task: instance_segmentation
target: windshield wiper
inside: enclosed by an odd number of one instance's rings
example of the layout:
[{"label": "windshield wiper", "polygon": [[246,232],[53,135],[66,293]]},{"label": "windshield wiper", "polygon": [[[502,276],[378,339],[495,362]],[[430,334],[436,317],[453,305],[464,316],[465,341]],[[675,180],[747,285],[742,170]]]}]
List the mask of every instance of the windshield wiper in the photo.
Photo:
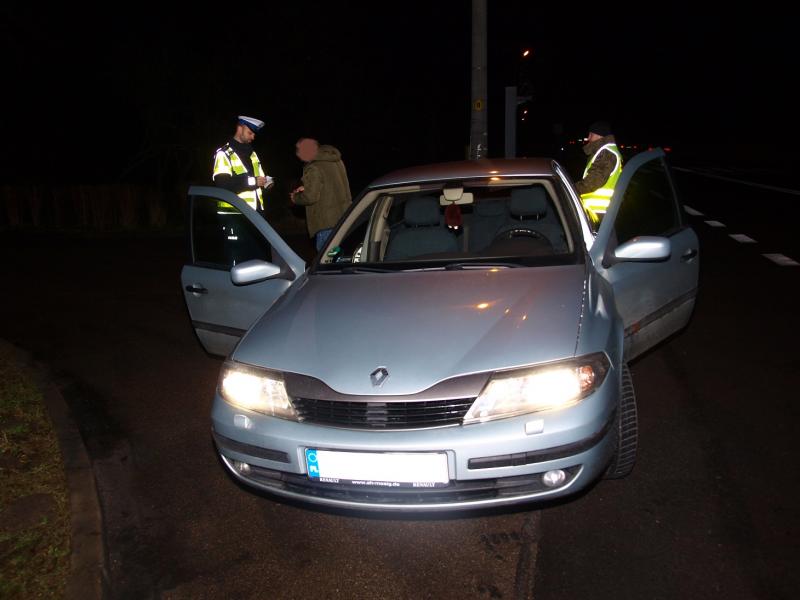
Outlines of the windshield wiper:
[{"label": "windshield wiper", "polygon": [[370,273],[393,273],[399,271],[396,269],[390,269],[371,267],[348,266],[333,270],[317,270],[317,274],[347,274]]},{"label": "windshield wiper", "polygon": [[446,270],[494,269],[499,268],[516,268],[522,266],[518,264],[503,262],[459,262],[455,263],[450,263],[444,266],[445,271]]}]

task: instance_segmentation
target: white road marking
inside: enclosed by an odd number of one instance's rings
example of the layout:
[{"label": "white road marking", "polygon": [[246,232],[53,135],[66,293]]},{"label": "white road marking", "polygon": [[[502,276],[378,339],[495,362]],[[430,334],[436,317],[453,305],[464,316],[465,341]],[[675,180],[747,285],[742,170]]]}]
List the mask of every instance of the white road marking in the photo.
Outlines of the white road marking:
[{"label": "white road marking", "polygon": [[[671,167],[675,170],[726,181],[777,192],[800,196],[800,190],[786,188],[762,184],[744,180],[718,175],[701,170],[678,167]],[[766,253],[761,255],[779,266],[800,266],[800,263],[782,254],[776,253]],[[728,236],[740,243],[757,243],[757,241],[744,234],[731,234]],[[690,215],[695,216],[704,216],[703,214],[687,205],[683,205],[684,210]],[[722,228],[727,227],[723,223],[713,220],[706,220],[705,223],[711,227],[716,228]]]},{"label": "white road marking", "polygon": [[687,205],[683,205],[683,207],[686,213],[693,216],[703,216],[703,213],[702,213],[691,207]]},{"label": "white road marking", "polygon": [[770,253],[768,254],[762,254],[764,257],[781,266],[800,266],[800,264],[792,259],[786,256],[781,254]]},{"label": "white road marking", "polygon": [[702,176],[731,182],[758,188],[800,196],[800,190],[780,187],[757,183],[739,179],[722,176],[698,170],[678,167],[672,167],[673,170],[682,171]]},{"label": "white road marking", "polygon": [[757,241],[744,234],[730,234],[729,238],[730,237],[736,241],[742,243],[755,243]]}]

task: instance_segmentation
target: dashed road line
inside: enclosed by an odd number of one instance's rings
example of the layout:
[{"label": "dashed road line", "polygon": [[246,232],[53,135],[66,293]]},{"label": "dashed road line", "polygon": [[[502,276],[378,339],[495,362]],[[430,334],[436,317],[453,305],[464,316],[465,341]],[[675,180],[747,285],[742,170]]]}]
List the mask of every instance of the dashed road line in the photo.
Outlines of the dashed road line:
[{"label": "dashed road line", "polygon": [[761,254],[763,256],[779,266],[800,266],[800,264],[792,259],[782,254],[772,253]]},{"label": "dashed road line", "polygon": [[[674,170],[722,180],[758,188],[796,195],[800,195],[800,190],[797,190],[775,186],[766,185],[724,176],[718,175],[701,170],[678,167],[672,167]],[[762,253],[763,257],[780,266],[800,266],[800,263],[789,257],[778,253]],[[753,244],[759,243],[756,240],[744,234],[728,234],[732,239],[740,243]],[[699,211],[689,206],[684,204],[683,208],[686,213],[692,216],[704,217],[705,215]],[[726,228],[725,224],[716,220],[705,220],[704,222],[709,226],[713,228]]]},{"label": "dashed road line", "polygon": [[683,207],[686,213],[693,216],[704,216],[703,213],[702,213],[691,207],[687,205],[683,205]]},{"label": "dashed road line", "polygon": [[756,240],[744,234],[730,234],[729,237],[740,243],[757,243]]}]

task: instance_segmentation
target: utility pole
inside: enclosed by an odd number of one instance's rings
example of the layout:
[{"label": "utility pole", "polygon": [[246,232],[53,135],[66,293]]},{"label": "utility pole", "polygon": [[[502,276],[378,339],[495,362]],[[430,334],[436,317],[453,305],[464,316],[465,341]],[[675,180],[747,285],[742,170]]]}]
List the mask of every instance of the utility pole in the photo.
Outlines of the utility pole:
[{"label": "utility pole", "polygon": [[516,158],[516,126],[518,101],[517,86],[505,86],[505,152],[504,154],[505,158]]},{"label": "utility pole", "polygon": [[478,159],[486,157],[488,153],[487,83],[487,40],[486,36],[487,10],[487,0],[472,0],[472,50],[471,95],[472,100],[471,113],[470,140],[469,159]]}]

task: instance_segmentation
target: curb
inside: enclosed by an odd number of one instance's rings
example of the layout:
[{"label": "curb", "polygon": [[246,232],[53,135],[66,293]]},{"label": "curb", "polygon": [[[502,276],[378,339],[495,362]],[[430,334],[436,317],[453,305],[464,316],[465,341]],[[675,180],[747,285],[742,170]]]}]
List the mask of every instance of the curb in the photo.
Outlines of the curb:
[{"label": "curb", "polygon": [[31,360],[30,354],[1,339],[0,345],[10,348],[19,362],[33,370],[43,396],[43,400],[57,436],[63,460],[69,497],[71,530],[70,566],[66,584],[65,600],[99,600],[103,598],[103,575],[105,568],[105,556],[103,538],[102,517],[93,470],[79,430],[72,419],[66,402],[57,387],[48,376],[46,368]]}]

